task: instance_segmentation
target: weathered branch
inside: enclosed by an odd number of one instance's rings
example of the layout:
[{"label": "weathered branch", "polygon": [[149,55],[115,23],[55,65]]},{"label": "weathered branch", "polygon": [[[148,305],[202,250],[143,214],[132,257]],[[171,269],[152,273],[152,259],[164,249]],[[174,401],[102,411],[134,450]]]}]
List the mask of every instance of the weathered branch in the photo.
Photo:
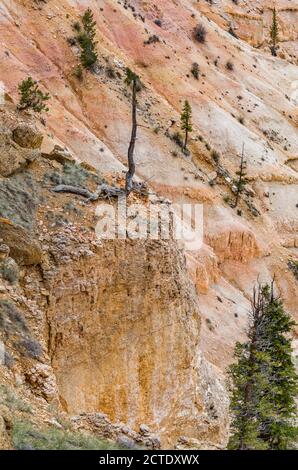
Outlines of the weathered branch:
[{"label": "weathered branch", "polygon": [[101,184],[94,193],[85,188],[68,185],[60,184],[52,189],[53,192],[62,193],[70,193],[79,195],[85,197],[89,201],[95,201],[99,199],[107,199],[120,196],[124,194],[124,191],[122,189],[113,187],[106,184]]},{"label": "weathered branch", "polygon": [[[95,192],[92,192],[85,188],[69,185],[62,184],[55,186],[52,190],[53,192],[62,193],[67,193],[76,194],[86,198],[88,202],[92,201],[96,201],[100,199],[109,199],[118,197],[127,194],[126,190],[108,185],[103,183],[104,184],[99,185]],[[146,182],[132,182],[130,192],[133,191],[139,194],[144,195],[148,195],[148,188]]]}]

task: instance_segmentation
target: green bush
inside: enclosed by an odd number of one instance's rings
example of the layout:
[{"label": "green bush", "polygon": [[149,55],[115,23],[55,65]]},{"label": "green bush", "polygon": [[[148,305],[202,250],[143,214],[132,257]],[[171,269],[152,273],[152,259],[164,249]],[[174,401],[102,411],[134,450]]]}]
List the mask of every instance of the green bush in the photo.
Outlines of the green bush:
[{"label": "green bush", "polygon": [[18,110],[24,110],[30,108],[34,111],[40,113],[43,111],[47,111],[50,109],[46,106],[46,102],[50,99],[49,93],[43,93],[40,89],[36,81],[29,77],[21,82],[18,87],[20,98],[18,106]]},{"label": "green bush", "polygon": [[193,63],[192,65],[191,72],[194,77],[194,78],[198,80],[199,78],[200,69],[199,68],[199,64],[197,63]]}]

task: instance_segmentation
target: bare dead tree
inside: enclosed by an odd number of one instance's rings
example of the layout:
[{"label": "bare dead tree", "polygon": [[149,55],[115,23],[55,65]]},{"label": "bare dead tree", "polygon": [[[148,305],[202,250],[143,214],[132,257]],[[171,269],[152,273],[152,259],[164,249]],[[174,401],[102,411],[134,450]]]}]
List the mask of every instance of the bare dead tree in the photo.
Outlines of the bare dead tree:
[{"label": "bare dead tree", "polygon": [[236,172],[236,175],[238,175],[238,179],[235,183],[236,187],[236,195],[234,204],[234,208],[236,208],[239,202],[239,199],[241,194],[244,190],[247,183],[246,174],[245,169],[246,171],[246,162],[244,158],[245,154],[244,150],[245,146],[243,142],[242,151],[240,165],[239,171]]},{"label": "bare dead tree", "polygon": [[141,82],[138,76],[127,67],[125,82],[127,86],[132,86],[132,128],[131,137],[128,150],[128,170],[126,174],[126,184],[125,189],[127,196],[133,189],[133,179],[135,172],[134,152],[137,133],[137,92],[141,90],[142,86]]}]

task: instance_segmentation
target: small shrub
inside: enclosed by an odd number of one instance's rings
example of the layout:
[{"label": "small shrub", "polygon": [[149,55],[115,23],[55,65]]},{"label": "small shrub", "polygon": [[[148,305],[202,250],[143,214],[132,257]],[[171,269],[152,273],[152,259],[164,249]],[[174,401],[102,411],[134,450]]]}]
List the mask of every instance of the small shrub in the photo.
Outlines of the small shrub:
[{"label": "small shrub", "polygon": [[42,348],[40,344],[35,340],[29,337],[26,337],[23,339],[16,345],[19,350],[25,355],[29,357],[34,359],[38,359],[42,354]]},{"label": "small shrub", "polygon": [[69,45],[71,46],[75,46],[77,43],[77,39],[74,37],[69,37],[66,39]]},{"label": "small shrub", "polygon": [[194,37],[197,42],[201,43],[205,43],[206,39],[207,31],[205,27],[201,23],[197,25],[194,30]]},{"label": "small shrub", "polygon": [[231,61],[227,61],[226,64],[226,69],[230,71],[233,71],[234,70],[234,66],[232,62]]},{"label": "small shrub", "polygon": [[238,119],[239,123],[243,125],[244,125],[244,117],[241,117],[241,115]]},{"label": "small shrub", "polygon": [[83,80],[83,69],[81,65],[77,65],[75,68],[73,73],[76,78],[81,81]]},{"label": "small shrub", "polygon": [[45,175],[45,181],[49,180],[56,185],[61,184],[86,187],[87,183],[91,179],[97,183],[102,182],[102,179],[96,174],[92,173],[85,169],[80,165],[76,163],[66,163],[63,168],[63,172],[54,171],[49,173]]},{"label": "small shrub", "polygon": [[205,320],[208,328],[210,331],[214,331],[214,326],[212,322],[209,318],[205,318],[207,319]]},{"label": "small shrub", "polygon": [[12,258],[8,258],[2,262],[0,266],[0,272],[3,278],[12,284],[14,284],[18,282],[19,278],[19,269],[17,264]]},{"label": "small shrub", "polygon": [[174,133],[171,137],[172,140],[181,148],[183,148],[184,144],[183,139],[180,133],[178,131]]},{"label": "small shrub", "polygon": [[77,20],[75,23],[74,21],[73,28],[74,30],[79,33],[80,31],[81,33],[81,26],[79,22]]},{"label": "small shrub", "polygon": [[223,198],[224,202],[230,205],[231,203],[231,199],[229,195],[224,195]]},{"label": "small shrub", "polygon": [[199,66],[199,64],[197,63],[193,63],[192,65],[191,72],[194,77],[194,78],[198,80],[199,78],[200,71]]},{"label": "small shrub", "polygon": [[160,42],[160,40],[158,36],[157,35],[154,35],[150,36],[145,42],[144,40],[144,45],[148,45],[153,44],[159,42]]},{"label": "small shrub", "polygon": [[3,404],[7,406],[10,410],[23,412],[27,413],[31,413],[31,407],[21,399],[16,394],[12,389],[5,385],[0,385],[0,404]]},{"label": "small shrub", "polygon": [[154,22],[157,26],[162,27],[162,21],[159,19],[155,19]]},{"label": "small shrub", "polygon": [[108,64],[105,70],[108,77],[108,78],[113,79],[117,78],[116,77],[116,73],[113,67],[111,66],[113,65]]},{"label": "small shrub", "polygon": [[36,81],[29,77],[21,82],[18,87],[20,98],[18,106],[19,110],[31,109],[36,112],[40,113],[43,111],[47,111],[50,109],[45,104],[50,98],[49,93],[43,93],[40,89]]},{"label": "small shrub", "polygon": [[208,151],[212,150],[211,149],[211,147],[209,143],[206,143],[205,146]]},{"label": "small shrub", "polygon": [[0,299],[0,329],[4,332],[10,336],[11,335],[17,333],[23,334],[23,333],[28,331],[25,320],[21,312],[19,311],[14,303],[6,299]]},{"label": "small shrub", "polygon": [[298,281],[298,261],[293,260],[289,260],[288,262],[288,266],[289,268],[293,273],[297,281]]},{"label": "small shrub", "polygon": [[233,26],[230,26],[228,31],[230,35],[231,34],[234,38],[238,39],[238,36],[232,27]]},{"label": "small shrub", "polygon": [[220,159],[220,155],[216,150],[212,150],[211,155],[211,156],[216,163],[218,163]]},{"label": "small shrub", "polygon": [[36,211],[40,198],[39,188],[29,171],[21,171],[11,176],[11,177],[0,180],[0,217],[6,218],[10,220],[14,223],[21,226],[27,230],[32,230],[34,225],[36,215]]}]

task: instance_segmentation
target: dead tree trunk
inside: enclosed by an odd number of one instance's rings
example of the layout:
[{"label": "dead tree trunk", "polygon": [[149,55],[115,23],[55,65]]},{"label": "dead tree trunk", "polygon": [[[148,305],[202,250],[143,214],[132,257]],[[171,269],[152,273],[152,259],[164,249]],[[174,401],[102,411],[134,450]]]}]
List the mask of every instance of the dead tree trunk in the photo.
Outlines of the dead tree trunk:
[{"label": "dead tree trunk", "polygon": [[245,174],[245,170],[244,151],[244,145],[243,143],[241,158],[240,169],[238,173],[239,179],[237,183],[237,190],[234,204],[234,208],[236,208],[238,205],[240,195],[243,190],[244,180]]},{"label": "dead tree trunk", "polygon": [[125,188],[127,196],[133,189],[133,177],[135,173],[134,151],[135,147],[136,138],[137,132],[137,110],[136,112],[137,101],[136,97],[137,91],[137,84],[136,79],[133,79],[132,96],[132,130],[130,142],[128,150],[128,170],[126,174],[126,186]]}]

